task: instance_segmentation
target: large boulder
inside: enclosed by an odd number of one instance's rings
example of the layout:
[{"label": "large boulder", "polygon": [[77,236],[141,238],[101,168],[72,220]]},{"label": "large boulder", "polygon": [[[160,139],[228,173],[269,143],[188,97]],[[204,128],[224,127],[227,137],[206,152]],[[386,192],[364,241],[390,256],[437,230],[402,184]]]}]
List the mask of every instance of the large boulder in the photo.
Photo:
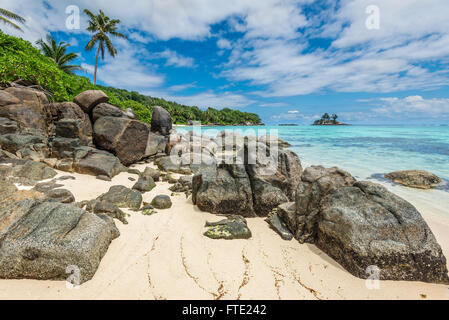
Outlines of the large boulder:
[{"label": "large boulder", "polygon": [[200,210],[218,214],[226,214],[231,215],[235,214],[247,217],[251,217],[256,216],[253,207],[253,196],[249,177],[245,169],[244,165],[221,165],[217,168],[212,166],[202,171],[193,177],[193,191],[192,198],[193,202]]},{"label": "large boulder", "polygon": [[88,114],[90,114],[93,108],[99,104],[102,103],[107,103],[109,100],[109,98],[103,91],[99,90],[88,90],[81,93],[74,98],[74,102],[81,107],[84,112]]},{"label": "large boulder", "polygon": [[429,189],[433,188],[443,181],[437,176],[429,172],[422,170],[406,170],[404,171],[399,171],[390,173],[385,175],[385,179],[386,178],[396,183],[398,183],[408,187],[414,188],[425,189]]},{"label": "large boulder", "polygon": [[339,188],[322,199],[320,203],[320,218],[317,225],[316,245],[330,256],[340,263],[344,268],[354,275],[362,278],[366,277],[366,271],[369,266],[376,266],[380,271],[380,280],[397,280],[418,281],[449,284],[449,279],[444,255],[433,234],[419,213],[410,203],[391,193],[383,186],[369,182],[357,182],[352,186]]},{"label": "large boulder", "polygon": [[441,283],[449,283],[446,266],[446,260],[430,229],[419,213],[410,203],[391,193],[383,186],[369,182],[358,182],[348,173],[337,168],[325,168],[317,166],[308,168],[303,173],[301,182],[298,186],[295,206],[288,202],[278,207],[278,214],[299,241],[313,243],[338,262],[353,275],[363,278],[367,277],[368,267],[377,267],[380,271],[380,280],[408,280]]},{"label": "large boulder", "polygon": [[129,165],[149,156],[147,149],[150,130],[149,126],[139,121],[124,118],[106,117],[102,117],[95,122],[94,129],[94,134],[95,144],[100,148],[114,153],[121,161],[125,165]]},{"label": "large boulder", "polygon": [[0,91],[1,91],[0,100],[0,117],[4,117],[16,122],[20,129],[20,133],[47,136],[50,122],[50,113],[48,107],[48,100],[45,94],[41,91],[24,87],[10,87]]},{"label": "large boulder", "polygon": [[92,109],[92,121],[95,123],[99,118],[104,117],[116,117],[120,118],[123,117],[127,117],[123,111],[118,107],[107,103],[100,103]]},{"label": "large boulder", "polygon": [[75,150],[73,161],[73,170],[78,173],[91,175],[96,176],[103,175],[107,176],[111,178],[122,172],[126,169],[121,163],[119,159],[108,152],[88,147],[81,147]]},{"label": "large boulder", "polygon": [[172,120],[171,116],[168,111],[167,111],[163,108],[159,106],[156,106],[153,111],[151,125],[151,129],[153,132],[157,132],[165,136],[169,135],[171,130],[172,130]]},{"label": "large boulder", "polygon": [[[88,115],[76,104],[72,102],[64,102],[62,103],[53,103],[49,105],[50,110],[52,117],[53,122],[56,123],[56,129],[59,121],[66,120],[77,120],[81,122],[79,126],[79,132],[77,136],[81,141],[83,145],[92,145],[92,126],[89,115]],[[54,133],[58,136],[58,131]]]},{"label": "large boulder", "polygon": [[[219,168],[215,171],[209,171],[213,164],[197,168],[198,175],[194,178],[193,193],[193,199],[194,203],[198,202],[200,210],[223,214],[238,214],[246,216],[266,216],[281,204],[294,200],[297,186],[301,180],[302,168],[299,158],[296,154],[288,150],[278,150],[273,144],[269,148],[266,143],[261,143],[246,137],[235,145],[236,156],[231,159],[234,164],[219,164]],[[235,200],[229,202],[227,198],[229,196]],[[227,162],[228,158],[224,157],[221,161]],[[204,175],[203,171],[213,173]],[[234,201],[241,202],[237,206]],[[227,136],[223,133],[220,137]],[[234,138],[239,136],[233,134]],[[236,189],[236,181],[238,186]]]},{"label": "large boulder", "polygon": [[9,279],[66,280],[75,270],[79,271],[79,284],[90,280],[94,275],[102,258],[106,252],[112,240],[118,236],[118,231],[110,218],[106,217],[102,218],[87,212],[73,205],[69,205],[51,201],[26,199],[18,202],[5,201],[0,204],[0,233],[2,249],[0,251],[0,278]]},{"label": "large boulder", "polygon": [[290,230],[294,232],[295,236],[301,243],[306,242],[314,242],[316,235],[316,225],[319,218],[319,206],[321,199],[331,192],[341,187],[348,186],[352,186],[356,181],[349,173],[336,167],[330,168],[325,168],[321,166],[312,166],[305,170],[296,191],[296,214],[293,218],[285,221],[289,227]]},{"label": "large boulder", "polygon": [[27,161],[22,165],[17,165],[13,167],[14,176],[19,177],[25,178],[34,181],[39,181],[54,178],[57,174],[57,172],[43,163],[31,161]]}]

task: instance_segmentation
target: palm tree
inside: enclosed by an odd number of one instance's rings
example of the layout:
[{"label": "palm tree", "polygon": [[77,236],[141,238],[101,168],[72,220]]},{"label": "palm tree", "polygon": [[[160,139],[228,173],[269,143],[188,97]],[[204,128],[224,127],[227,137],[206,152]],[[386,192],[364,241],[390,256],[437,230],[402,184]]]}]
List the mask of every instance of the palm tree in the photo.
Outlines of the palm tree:
[{"label": "palm tree", "polygon": [[97,52],[95,60],[95,67],[93,83],[95,85],[96,81],[96,77],[98,65],[98,59],[100,52],[103,60],[105,55],[105,45],[111,57],[115,57],[117,54],[117,50],[113,45],[108,35],[110,34],[116,37],[127,39],[127,37],[121,33],[117,32],[118,26],[117,26],[121,21],[117,19],[111,19],[104,14],[101,9],[99,15],[95,15],[87,9],[83,10],[90,18],[89,25],[87,29],[94,34],[86,46],[85,51],[91,51],[97,43],[99,43]]},{"label": "palm tree", "polygon": [[81,70],[82,68],[78,65],[69,65],[69,63],[80,56],[76,53],[67,53],[67,49],[70,45],[68,43],[62,42],[57,43],[55,39],[51,35],[47,35],[45,42],[42,38],[36,42],[43,54],[48,57],[56,63],[60,69],[67,73],[72,74],[76,70]]},{"label": "palm tree", "polygon": [[11,21],[12,20],[14,20],[20,23],[24,23],[26,20],[20,16],[16,14],[5,9],[0,8],[0,21],[1,21],[5,24],[10,26],[18,30],[23,32],[23,30],[16,24]]},{"label": "palm tree", "polygon": [[337,114],[333,114],[332,116],[332,120],[335,125],[337,123],[338,115]]}]

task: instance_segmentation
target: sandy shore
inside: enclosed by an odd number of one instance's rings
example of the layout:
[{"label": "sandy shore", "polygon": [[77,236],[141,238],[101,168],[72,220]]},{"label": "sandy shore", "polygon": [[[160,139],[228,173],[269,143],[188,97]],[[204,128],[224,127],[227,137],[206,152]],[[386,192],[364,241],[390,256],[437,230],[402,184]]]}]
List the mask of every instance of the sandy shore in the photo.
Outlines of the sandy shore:
[{"label": "sandy shore", "polygon": [[[261,218],[249,219],[248,223],[253,234],[251,240],[211,240],[202,235],[206,220],[219,221],[220,217],[199,211],[183,194],[172,197],[173,207],[168,210],[161,210],[153,216],[144,216],[137,212],[127,211],[129,224],[125,225],[116,221],[122,235],[112,243],[94,278],[77,289],[67,289],[64,281],[0,280],[0,299],[243,299],[449,299],[449,286],[413,282],[380,281],[380,289],[368,290],[365,281],[354,277],[313,245],[306,244],[302,245],[295,241],[283,241]],[[447,257],[449,257],[449,194],[441,191],[417,191],[398,186],[386,185],[390,190],[405,198],[416,206],[430,226]],[[93,199],[105,192],[113,185],[124,185],[132,188],[133,182],[127,177],[137,177],[123,172],[109,183],[90,176],[72,174],[76,179],[61,182],[75,195],[77,201]],[[168,183],[159,182],[154,190],[144,195],[144,201],[150,202],[156,194],[171,194]],[[141,170],[146,166],[140,165],[135,167]],[[68,175],[62,172],[58,175]]]}]

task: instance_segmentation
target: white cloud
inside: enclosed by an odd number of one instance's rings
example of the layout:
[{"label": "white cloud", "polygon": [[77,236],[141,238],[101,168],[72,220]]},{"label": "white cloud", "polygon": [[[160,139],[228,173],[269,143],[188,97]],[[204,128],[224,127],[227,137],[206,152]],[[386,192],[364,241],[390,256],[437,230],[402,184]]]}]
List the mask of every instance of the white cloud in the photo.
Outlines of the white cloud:
[{"label": "white cloud", "polygon": [[186,57],[174,51],[167,49],[163,51],[155,54],[153,55],[160,58],[166,59],[166,66],[184,67],[188,67],[191,68],[195,67],[194,59],[190,57]]},{"label": "white cloud", "polygon": [[[328,90],[339,92],[390,92],[414,89],[433,89],[449,84],[449,75],[447,69],[449,62],[449,20],[447,16],[449,5],[448,0],[432,0],[428,1],[404,0],[398,1],[384,0],[376,1],[380,8],[381,26],[380,30],[369,30],[364,26],[367,16],[365,9],[373,1],[357,0],[342,0],[338,10],[332,7],[324,13],[312,18],[306,26],[306,34],[290,29],[290,37],[271,36],[267,31],[265,38],[252,38],[249,31],[245,38],[235,45],[229,62],[221,74],[232,81],[248,81],[253,85],[266,86],[268,90],[259,91],[254,94],[273,97],[304,95]],[[314,34],[334,38],[334,42],[328,49],[312,48],[308,45],[309,36]],[[447,67],[435,68],[427,66],[427,62],[442,63]],[[297,26],[301,26],[301,22],[297,21]]]},{"label": "white cloud", "polygon": [[232,45],[230,41],[226,39],[222,38],[217,41],[217,47],[221,49],[232,49]]},{"label": "white cloud", "polygon": [[211,107],[220,109],[223,108],[236,108],[245,107],[251,105],[256,101],[251,100],[244,95],[232,93],[233,92],[216,93],[212,91],[207,91],[199,94],[187,96],[171,96],[165,97],[170,100],[176,101],[182,104],[188,105],[197,106],[201,108],[206,108]]},{"label": "white cloud", "polygon": [[415,117],[424,117],[437,118],[443,116],[449,117],[449,99],[445,98],[437,99],[425,99],[421,96],[417,95],[418,96],[409,96],[401,99],[396,97],[390,98],[383,98],[381,99],[382,106],[378,108],[373,109],[373,112],[390,117],[401,116],[405,115]]},{"label": "white cloud", "polygon": [[[263,96],[280,97],[301,95],[331,91],[342,92],[391,92],[416,89],[421,90],[438,88],[449,84],[448,66],[449,62],[449,2],[445,0],[375,0],[380,9],[380,30],[369,30],[365,27],[366,7],[373,4],[373,0],[341,0],[337,5],[332,1],[324,1],[329,6],[315,15],[306,17],[301,6],[315,2],[311,0],[233,0],[221,1],[199,0],[134,0],[130,6],[119,0],[63,0],[50,2],[42,0],[2,0],[2,7],[18,13],[28,19],[22,34],[1,25],[8,32],[34,42],[50,31],[62,31],[75,34],[85,33],[86,17],[82,15],[81,30],[67,31],[65,8],[69,5],[78,5],[80,9],[88,8],[95,11],[102,7],[109,16],[122,19],[122,27],[130,34],[130,38],[143,44],[156,40],[167,40],[175,38],[191,40],[201,40],[213,36],[211,26],[226,20],[232,31],[243,33],[241,38],[231,42],[225,38],[226,32],[218,36],[217,48],[230,50],[230,57],[221,75],[236,83],[242,82],[262,87],[252,94]],[[127,47],[121,50],[116,59],[108,59],[99,71],[99,78],[106,83],[127,88],[163,91],[164,75],[158,74],[153,65],[141,62],[151,59],[151,55],[138,48]],[[184,98],[203,105],[199,98],[219,104],[244,105],[251,100],[242,94],[234,93],[219,94],[209,91],[198,95]],[[168,49],[160,53],[167,61],[167,65],[187,67],[195,66],[193,59]],[[330,37],[333,44],[328,48],[312,47],[309,42],[313,36]],[[418,102],[403,102],[403,104],[418,106]]]}]

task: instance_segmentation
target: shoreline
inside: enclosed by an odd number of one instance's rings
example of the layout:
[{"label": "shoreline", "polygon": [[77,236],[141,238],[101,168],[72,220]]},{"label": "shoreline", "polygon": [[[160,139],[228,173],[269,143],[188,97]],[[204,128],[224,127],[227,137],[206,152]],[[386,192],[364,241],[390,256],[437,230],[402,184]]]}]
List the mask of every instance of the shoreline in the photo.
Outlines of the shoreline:
[{"label": "shoreline", "polygon": [[[444,285],[402,281],[380,281],[380,290],[368,290],[364,280],[354,277],[328,256],[313,245],[300,243],[296,240],[284,241],[268,225],[263,218],[249,218],[248,223],[254,237],[248,240],[212,240],[203,236],[205,222],[222,220],[220,216],[202,212],[182,195],[172,196],[173,207],[151,216],[144,216],[139,212],[123,210],[129,214],[128,225],[116,222],[122,236],[112,242],[93,279],[74,290],[67,289],[64,281],[13,280],[0,280],[0,299],[59,299],[64,300],[79,299],[83,300],[118,299],[203,299],[210,300],[259,299],[305,300],[325,299],[449,299],[448,287]],[[383,184],[390,190],[409,201],[419,210],[440,244],[446,257],[449,257],[449,210],[444,203],[433,201],[427,197],[431,193],[437,198],[442,195],[431,191],[417,192],[404,187]],[[105,192],[113,185],[132,186],[133,182],[127,179],[133,174],[123,173],[113,178],[111,182],[102,181],[90,176],[72,173],[76,180],[61,181],[64,187],[72,191],[78,201],[91,199]],[[157,194],[171,195],[168,182],[158,182],[155,190],[144,194],[144,201],[150,201]],[[131,167],[140,170],[152,165],[146,164]],[[446,210],[448,219],[441,217],[441,210]],[[58,171],[58,177],[68,173]]]}]

